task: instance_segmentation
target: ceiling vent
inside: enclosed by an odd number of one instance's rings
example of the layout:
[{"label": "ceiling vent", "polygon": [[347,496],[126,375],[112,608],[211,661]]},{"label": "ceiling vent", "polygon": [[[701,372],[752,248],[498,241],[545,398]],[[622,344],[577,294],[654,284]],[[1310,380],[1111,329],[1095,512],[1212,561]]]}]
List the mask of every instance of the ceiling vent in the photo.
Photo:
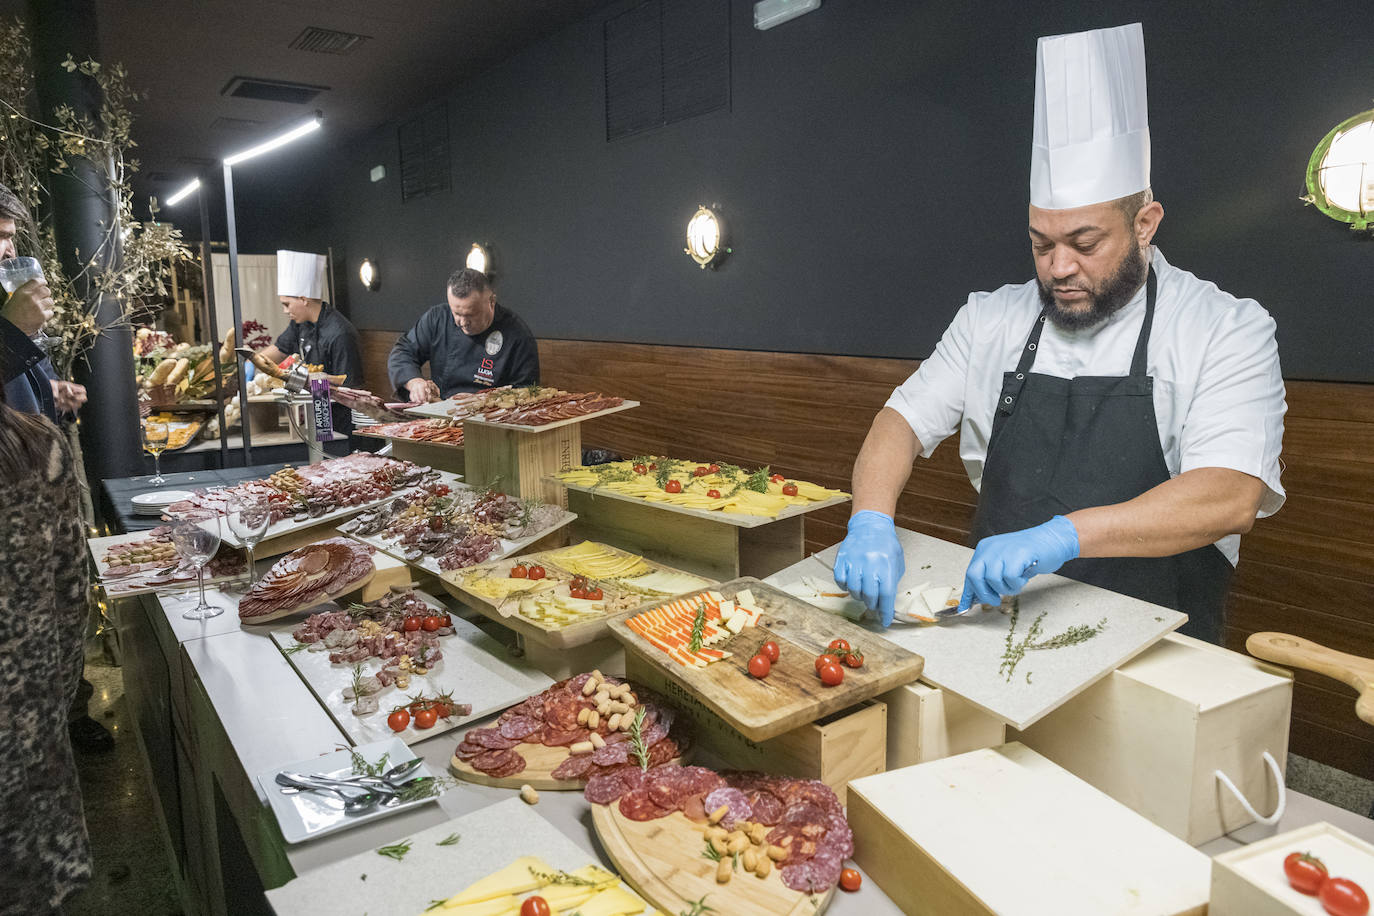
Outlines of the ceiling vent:
[{"label": "ceiling vent", "polygon": [[315,27],[307,27],[287,46],[292,49],[324,54],[345,55],[353,52],[366,41],[371,40],[370,36]]},{"label": "ceiling vent", "polygon": [[210,126],[212,130],[233,131],[247,131],[260,129],[264,123],[260,120],[228,117],[216,117]]},{"label": "ceiling vent", "polygon": [[323,91],[327,91],[329,87],[304,84],[282,81],[251,78],[236,76],[229,81],[221,91],[221,95],[240,98],[304,105],[312,101]]}]

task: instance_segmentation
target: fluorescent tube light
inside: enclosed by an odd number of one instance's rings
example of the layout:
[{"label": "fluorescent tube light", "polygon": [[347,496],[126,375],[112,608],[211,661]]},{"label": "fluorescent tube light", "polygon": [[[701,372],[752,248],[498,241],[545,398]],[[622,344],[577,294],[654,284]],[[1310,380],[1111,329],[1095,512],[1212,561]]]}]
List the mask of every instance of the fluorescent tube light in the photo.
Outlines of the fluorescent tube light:
[{"label": "fluorescent tube light", "polygon": [[199,178],[195,178],[164,201],[166,206],[175,206],[188,196],[199,188],[201,183]]},{"label": "fluorescent tube light", "polygon": [[238,164],[284,145],[318,129],[322,124],[321,116],[317,114],[314,118],[283,134],[256,146],[224,158],[224,165],[231,166]]}]

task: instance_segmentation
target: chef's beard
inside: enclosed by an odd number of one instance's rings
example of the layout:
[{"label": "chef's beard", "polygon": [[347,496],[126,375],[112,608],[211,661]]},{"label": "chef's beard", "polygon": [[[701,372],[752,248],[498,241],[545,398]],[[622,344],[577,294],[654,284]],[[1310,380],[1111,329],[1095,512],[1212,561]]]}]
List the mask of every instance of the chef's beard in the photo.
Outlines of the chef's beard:
[{"label": "chef's beard", "polygon": [[1039,294],[1049,320],[1062,330],[1075,331],[1092,327],[1102,322],[1128,304],[1146,278],[1148,265],[1138,249],[1133,249],[1126,254],[1121,263],[1100,289],[1089,289],[1090,308],[1070,310],[1060,305],[1051,287],[1037,281]]}]

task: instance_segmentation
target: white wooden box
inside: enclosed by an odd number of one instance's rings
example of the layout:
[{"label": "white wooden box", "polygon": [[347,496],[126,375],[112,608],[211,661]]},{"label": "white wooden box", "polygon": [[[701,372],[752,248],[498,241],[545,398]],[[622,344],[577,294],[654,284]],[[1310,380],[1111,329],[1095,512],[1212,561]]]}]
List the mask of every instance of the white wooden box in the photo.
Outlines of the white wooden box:
[{"label": "white wooden box", "polygon": [[1106,916],[1111,913],[1144,916],[1202,916],[1207,910],[1211,865],[1208,857],[1023,745],[1014,742],[851,781],[847,815],[855,836],[855,860],[908,916],[959,916],[978,913],[1005,916]]},{"label": "white wooden box", "polygon": [[953,693],[918,681],[892,690],[878,697],[887,707],[887,770],[896,769],[1005,743],[1007,728],[1004,722]]},{"label": "white wooden box", "polygon": [[1325,911],[1318,899],[1298,892],[1289,886],[1283,871],[1283,860],[1291,852],[1309,852],[1323,861],[1332,877],[1347,877],[1368,891],[1374,890],[1374,847],[1324,821],[1277,835],[1216,857],[1212,864],[1211,916],[1325,916]]},{"label": "white wooden box", "polygon": [[1223,771],[1261,815],[1275,810],[1280,790],[1262,756],[1268,751],[1282,772],[1286,765],[1293,683],[1289,671],[1181,634],[1170,635],[1019,735],[1012,736],[1192,845],[1200,845],[1254,821],[1232,794],[1223,787],[1214,773]]}]

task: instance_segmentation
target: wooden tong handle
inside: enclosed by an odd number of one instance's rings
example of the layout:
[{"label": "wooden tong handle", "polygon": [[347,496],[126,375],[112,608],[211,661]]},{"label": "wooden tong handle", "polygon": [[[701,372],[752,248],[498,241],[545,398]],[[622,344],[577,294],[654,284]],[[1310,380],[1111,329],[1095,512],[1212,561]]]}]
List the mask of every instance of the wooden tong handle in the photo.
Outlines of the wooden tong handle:
[{"label": "wooden tong handle", "polygon": [[1357,716],[1374,726],[1374,660],[1339,652],[1297,636],[1273,632],[1262,632],[1251,635],[1247,640],[1246,648],[1255,657],[1290,667],[1311,671],[1343,682],[1360,692],[1356,705]]}]

